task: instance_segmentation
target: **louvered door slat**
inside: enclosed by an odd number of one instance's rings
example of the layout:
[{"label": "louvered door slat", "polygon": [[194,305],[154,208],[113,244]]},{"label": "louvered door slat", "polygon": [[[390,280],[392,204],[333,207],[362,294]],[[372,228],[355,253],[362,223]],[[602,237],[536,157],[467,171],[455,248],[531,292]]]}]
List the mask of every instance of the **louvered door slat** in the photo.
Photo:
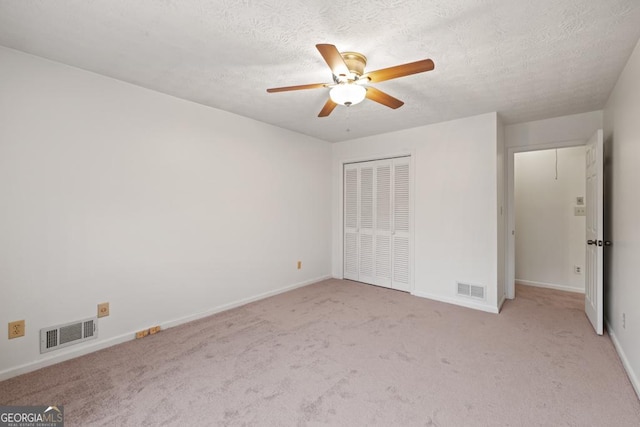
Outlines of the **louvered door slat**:
[{"label": "louvered door slat", "polygon": [[394,288],[404,290],[409,285],[409,239],[405,237],[394,236],[394,244],[393,281]]},{"label": "louvered door slat", "polygon": [[359,275],[362,281],[369,283],[373,276],[374,270],[373,259],[374,261],[373,250],[373,234],[360,234],[360,264]]},{"label": "louvered door slat", "polygon": [[344,278],[354,280],[358,280],[358,244],[357,239],[358,237],[356,233],[345,233],[345,239],[344,274]]},{"label": "louvered door slat", "polygon": [[402,164],[400,165],[396,165],[394,171],[394,231],[399,232],[409,232],[409,164]]},{"label": "louvered door slat", "polygon": [[376,285],[391,287],[391,237],[387,235],[376,235],[375,260],[375,273]]},{"label": "louvered door slat", "polygon": [[373,189],[374,185],[373,172],[373,167],[365,167],[360,170],[360,226],[361,229],[367,229],[372,230],[374,225],[373,218]]},{"label": "louvered door slat", "polygon": [[345,227],[351,229],[357,228],[357,219],[358,214],[357,205],[357,180],[358,170],[354,168],[345,170],[345,201],[344,205],[345,217]]},{"label": "louvered door slat", "polygon": [[391,164],[384,164],[377,167],[376,172],[376,230],[390,231],[391,221]]}]

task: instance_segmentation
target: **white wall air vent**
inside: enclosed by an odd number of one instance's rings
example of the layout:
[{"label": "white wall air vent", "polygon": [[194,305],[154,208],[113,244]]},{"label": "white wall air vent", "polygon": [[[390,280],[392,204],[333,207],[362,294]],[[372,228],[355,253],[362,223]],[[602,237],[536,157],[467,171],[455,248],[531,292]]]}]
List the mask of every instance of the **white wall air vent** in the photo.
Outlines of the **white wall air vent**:
[{"label": "white wall air vent", "polygon": [[87,319],[70,323],[41,329],[40,332],[40,354],[45,353],[89,340],[97,338],[98,333],[97,324],[97,317]]},{"label": "white wall air vent", "polygon": [[457,282],[457,295],[468,297],[481,300],[485,300],[485,287],[483,286],[468,284],[460,282]]}]

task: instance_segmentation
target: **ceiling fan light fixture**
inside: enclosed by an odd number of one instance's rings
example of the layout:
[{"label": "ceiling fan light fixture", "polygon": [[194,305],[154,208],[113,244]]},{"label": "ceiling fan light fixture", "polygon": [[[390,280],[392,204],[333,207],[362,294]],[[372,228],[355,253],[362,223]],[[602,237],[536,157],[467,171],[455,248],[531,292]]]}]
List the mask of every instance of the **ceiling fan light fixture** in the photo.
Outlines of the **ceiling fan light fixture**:
[{"label": "ceiling fan light fixture", "polygon": [[273,88],[267,89],[268,93],[291,91],[320,88],[330,88],[329,97],[317,117],[328,117],[337,105],[350,106],[360,103],[366,98],[392,109],[396,109],[402,106],[404,102],[368,84],[381,82],[433,70],[435,65],[432,60],[426,59],[385,68],[365,73],[365,68],[367,61],[365,56],[357,52],[339,52],[335,45],[326,44],[316,44],[317,49],[332,72],[333,83],[317,83]]},{"label": "ceiling fan light fixture", "polygon": [[332,88],[329,94],[332,101],[340,105],[349,106],[357,104],[363,101],[366,96],[366,88],[360,85],[349,83],[344,84],[340,84]]}]

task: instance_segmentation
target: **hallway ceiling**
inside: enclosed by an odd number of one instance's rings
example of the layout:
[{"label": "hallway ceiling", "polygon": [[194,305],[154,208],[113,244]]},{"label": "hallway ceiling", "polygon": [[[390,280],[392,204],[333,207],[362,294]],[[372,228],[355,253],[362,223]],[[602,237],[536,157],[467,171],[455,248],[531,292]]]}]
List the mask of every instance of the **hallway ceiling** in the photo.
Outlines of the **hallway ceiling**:
[{"label": "hallway ceiling", "polygon": [[[186,0],[55,0],[0,0],[0,45],[12,48],[188,100],[227,111],[332,142],[341,141],[495,111],[499,113],[507,124],[601,109],[640,36],[640,0],[344,0],[338,3],[324,0]],[[319,43],[335,44],[339,50],[360,52],[368,57],[367,71],[427,58],[434,60],[436,70],[380,83],[375,86],[406,103],[395,111],[369,100],[349,108],[340,106],[327,118],[316,117],[328,97],[328,88],[271,94],[265,90],[272,87],[331,81],[331,72],[314,46]]]}]

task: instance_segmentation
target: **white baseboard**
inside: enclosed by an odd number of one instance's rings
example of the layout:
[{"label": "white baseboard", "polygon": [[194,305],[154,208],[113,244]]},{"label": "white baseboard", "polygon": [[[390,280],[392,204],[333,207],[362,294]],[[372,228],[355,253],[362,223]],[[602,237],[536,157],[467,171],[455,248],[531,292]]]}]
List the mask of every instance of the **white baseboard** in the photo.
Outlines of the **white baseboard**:
[{"label": "white baseboard", "polygon": [[476,302],[474,301],[461,298],[460,299],[454,298],[445,297],[441,296],[418,291],[419,292],[412,292],[412,295],[433,300],[469,308],[483,311],[496,314],[500,312],[498,307]]},{"label": "white baseboard", "polygon": [[[4,370],[0,372],[0,382],[4,380],[49,366],[84,355],[135,339],[135,332],[145,328],[144,327],[113,337],[99,341],[91,342],[76,348],[62,349],[60,353]],[[328,275],[317,278],[308,280],[250,297],[219,306],[207,311],[160,323],[161,329],[166,329],[196,320],[253,302],[283,293],[298,288],[332,278]]]},{"label": "white baseboard", "polygon": [[585,293],[584,289],[577,288],[564,285],[546,283],[542,282],[530,281],[527,280],[515,279],[515,282],[522,285],[538,287],[558,290],[577,293]]},{"label": "white baseboard", "polygon": [[640,399],[640,382],[629,361],[608,320],[605,321],[607,331],[621,360],[630,381],[636,393],[638,398]]},{"label": "white baseboard", "polygon": [[27,363],[1,371],[0,372],[0,382],[10,378],[30,372],[68,360],[128,341],[135,339],[135,331],[100,341],[95,341],[85,344],[80,347],[71,349],[60,349],[58,354],[40,359],[36,361]]},{"label": "white baseboard", "polygon": [[312,279],[274,290],[219,306],[207,311],[187,316],[162,323],[160,325],[162,329],[166,329],[170,328],[206,317],[225,311],[253,302],[273,296],[295,289],[309,285],[324,280],[332,278],[332,276],[329,275],[318,278]]}]

